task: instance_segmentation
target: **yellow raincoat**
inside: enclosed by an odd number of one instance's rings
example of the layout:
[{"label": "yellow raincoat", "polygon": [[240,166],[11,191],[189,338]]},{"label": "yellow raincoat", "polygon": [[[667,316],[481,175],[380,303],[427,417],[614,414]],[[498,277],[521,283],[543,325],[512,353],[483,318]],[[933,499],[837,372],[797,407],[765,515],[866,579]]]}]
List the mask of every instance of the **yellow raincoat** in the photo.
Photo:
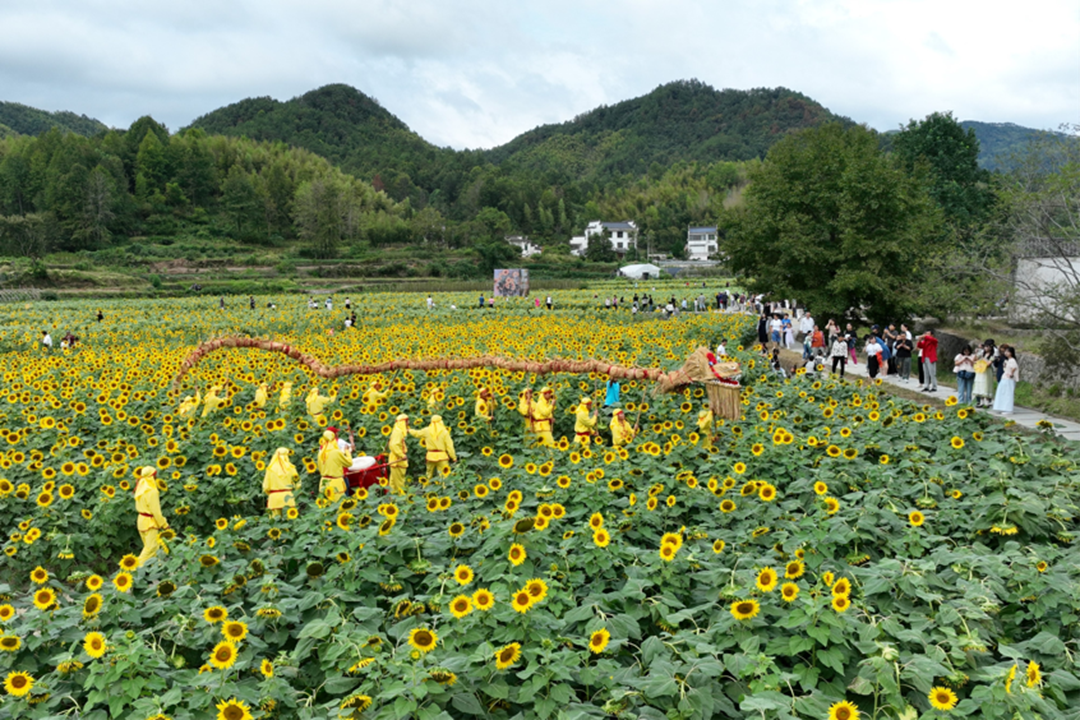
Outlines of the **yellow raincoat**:
[{"label": "yellow raincoat", "polygon": [[598,423],[598,415],[592,412],[592,398],[582,397],[578,405],[575,414],[575,442],[588,447],[591,443],[591,437]]},{"label": "yellow raincoat", "polygon": [[378,388],[379,382],[373,382],[368,390],[363,393],[362,400],[364,405],[370,407],[375,407],[388,399],[391,393],[390,391],[380,392]]},{"label": "yellow raincoat", "polygon": [[213,385],[205,397],[203,409],[201,416],[204,417],[217,410],[225,404],[226,398],[217,395],[222,389],[222,385]]},{"label": "yellow raincoat", "polygon": [[518,394],[517,412],[524,418],[524,432],[526,436],[534,432],[532,417],[532,393],[531,389],[527,389]]},{"label": "yellow raincoat", "polygon": [[266,470],[263,483],[263,492],[267,494],[267,507],[273,516],[279,516],[282,508],[295,506],[294,492],[300,489],[300,480],[296,467],[289,461],[290,450],[286,448],[278,448],[275,453]]},{"label": "yellow raincoat", "polygon": [[202,397],[200,392],[197,390],[194,397],[189,395],[183,399],[176,414],[181,417],[188,417],[193,415],[198,406],[201,402]]},{"label": "yellow raincoat", "polygon": [[409,434],[422,440],[427,452],[426,457],[427,475],[428,479],[435,478],[444,468],[449,468],[449,461],[457,461],[453,440],[440,415],[433,415],[429,425],[421,430],[408,430]]},{"label": "yellow raincoat", "polygon": [[284,410],[291,406],[293,382],[285,382],[282,387],[278,403],[279,410]]},{"label": "yellow raincoat", "polygon": [[612,436],[612,442],[613,446],[618,447],[624,446],[632,442],[636,434],[634,429],[625,419],[624,413],[621,409],[616,411],[609,425]]},{"label": "yellow raincoat", "polygon": [[705,408],[700,411],[696,422],[701,438],[707,441],[711,442],[712,436],[712,429],[714,421],[714,416],[710,408]]},{"label": "yellow raincoat", "polygon": [[404,493],[406,471],[408,466],[406,439],[408,435],[408,416],[401,413],[396,419],[389,438],[389,461],[390,465],[389,484],[392,492],[400,495]]},{"label": "yellow raincoat", "polygon": [[479,392],[474,409],[474,413],[477,419],[481,420],[488,423],[493,422],[494,404],[491,399],[490,391],[484,389]]},{"label": "yellow raincoat", "polygon": [[321,476],[320,490],[331,502],[335,501],[346,492],[344,473],[352,464],[352,459],[350,453],[340,450],[335,434],[329,431],[325,431],[320,440],[320,449],[317,462]]},{"label": "yellow raincoat", "polygon": [[319,392],[317,387],[312,387],[305,399],[305,401],[308,413],[317,421],[325,421],[325,417],[323,411],[327,405],[335,401],[337,397],[336,393],[330,396],[322,396]]},{"label": "yellow raincoat", "polygon": [[261,408],[265,407],[268,401],[269,397],[268,387],[266,383],[261,383],[256,391],[254,402],[255,407]]},{"label": "yellow raincoat", "polygon": [[134,495],[135,501],[135,508],[138,514],[137,527],[144,544],[143,549],[139,557],[139,564],[141,565],[156,555],[158,548],[158,533],[168,528],[168,523],[162,513],[160,505],[160,483],[156,477],[156,471],[153,467],[147,466],[139,469],[139,478],[136,484]]},{"label": "yellow raincoat", "polygon": [[555,402],[552,389],[545,387],[541,390],[540,397],[535,399],[531,406],[531,417],[533,430],[536,434],[538,443],[545,446],[554,447],[555,443],[553,439],[553,420],[555,409]]}]

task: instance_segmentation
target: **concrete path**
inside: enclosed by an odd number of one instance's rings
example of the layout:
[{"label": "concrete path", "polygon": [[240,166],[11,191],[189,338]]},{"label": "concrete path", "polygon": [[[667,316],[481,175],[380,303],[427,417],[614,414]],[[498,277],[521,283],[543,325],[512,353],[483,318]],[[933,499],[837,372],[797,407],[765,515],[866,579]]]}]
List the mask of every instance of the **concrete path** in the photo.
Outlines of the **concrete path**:
[{"label": "concrete path", "polygon": [[[1047,415],[1037,410],[1016,406],[1013,413],[1007,415],[994,412],[988,409],[983,411],[1003,420],[1011,420],[1024,427],[1036,429],[1038,421],[1047,420],[1053,423],[1055,432],[1064,439],[1080,443],[1080,423]],[[913,367],[912,376],[907,383],[902,382],[898,375],[880,376],[889,384],[915,392],[919,392],[918,371]],[[846,376],[868,377],[868,369],[864,360],[861,356],[858,365],[848,363],[845,370]],[[921,393],[928,398],[936,398],[943,400],[956,395],[956,388],[943,385],[939,380],[937,393]]]}]

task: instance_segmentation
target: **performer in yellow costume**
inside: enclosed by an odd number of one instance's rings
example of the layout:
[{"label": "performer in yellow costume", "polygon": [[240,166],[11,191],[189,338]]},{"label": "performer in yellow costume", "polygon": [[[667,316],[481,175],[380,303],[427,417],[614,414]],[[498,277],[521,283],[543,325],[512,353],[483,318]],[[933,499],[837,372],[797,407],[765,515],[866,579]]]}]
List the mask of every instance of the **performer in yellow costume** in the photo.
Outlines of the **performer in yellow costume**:
[{"label": "performer in yellow costume", "polygon": [[344,478],[344,471],[350,467],[352,459],[349,453],[340,449],[335,433],[325,430],[320,440],[320,450],[318,456],[318,465],[321,476],[320,490],[332,503],[345,493],[346,489]]},{"label": "performer in yellow costume", "polygon": [[189,395],[182,400],[177,412],[178,416],[183,417],[187,417],[192,416],[200,403],[202,399],[201,392],[197,389],[194,397]]},{"label": "performer in yellow costume", "polygon": [[399,495],[404,494],[405,480],[406,471],[408,466],[406,440],[408,433],[408,415],[402,414],[397,416],[389,438],[389,461],[390,466],[389,483],[392,492]]},{"label": "performer in yellow costume", "polygon": [[299,491],[300,481],[298,473],[294,465],[290,462],[289,457],[291,450],[282,447],[277,449],[266,470],[263,483],[263,491],[267,496],[267,507],[273,517],[280,517],[282,507],[295,507],[294,492]]},{"label": "performer in yellow costume", "polygon": [[614,414],[610,423],[610,430],[612,434],[612,444],[616,447],[621,447],[627,445],[632,442],[636,434],[636,428],[629,425],[625,418],[623,409],[617,409]]},{"label": "performer in yellow costume", "polygon": [[381,382],[378,380],[374,380],[368,390],[363,393],[362,400],[364,405],[369,408],[374,408],[389,398],[391,391],[381,392]]},{"label": "performer in yellow costume", "polygon": [[261,383],[257,389],[255,394],[254,405],[258,408],[262,408],[266,406],[269,398],[269,394],[268,385],[265,383]]},{"label": "performer in yellow costume", "polygon": [[540,397],[533,402],[531,415],[533,430],[536,434],[537,443],[549,447],[555,447],[553,436],[553,418],[555,410],[554,391],[549,387],[545,387],[540,390]]},{"label": "performer in yellow costume", "polygon": [[583,396],[580,400],[575,413],[575,442],[586,447],[590,446],[592,436],[598,423],[598,414],[592,411],[592,399],[587,396]]},{"label": "performer in yellow costume", "polygon": [[454,445],[448,429],[446,428],[440,415],[433,415],[428,426],[419,431],[409,429],[409,434],[422,440],[427,451],[426,458],[426,469],[428,479],[434,478],[445,468],[449,468],[449,462],[457,460]]},{"label": "performer in yellow costume", "polygon": [[517,411],[523,417],[524,423],[524,433],[526,441],[529,442],[529,437],[534,431],[532,416],[533,393],[531,388],[527,388],[518,395]]},{"label": "performer in yellow costume", "polygon": [[136,510],[138,514],[137,527],[144,544],[143,549],[139,557],[139,564],[141,565],[156,555],[158,548],[158,533],[169,528],[168,524],[162,513],[160,505],[160,491],[163,487],[156,477],[156,469],[149,466],[140,468],[134,494]]},{"label": "performer in yellow costume", "polygon": [[711,409],[705,407],[698,413],[697,424],[701,438],[706,441],[706,444],[711,444],[713,437],[712,431],[714,420],[714,416]]},{"label": "performer in yellow costume", "polygon": [[285,382],[282,387],[278,403],[279,410],[286,410],[291,405],[293,384],[292,382]]},{"label": "performer in yellow costume", "polygon": [[222,407],[227,399],[218,395],[222,390],[222,385],[213,385],[205,397],[203,409],[201,416],[205,417]]},{"label": "performer in yellow costume", "polygon": [[337,394],[326,396],[320,394],[317,386],[313,386],[310,390],[305,398],[305,402],[308,413],[320,424],[324,424],[327,421],[323,412],[326,406],[336,400]]},{"label": "performer in yellow costume", "polygon": [[489,424],[493,421],[494,405],[490,390],[486,388],[481,388],[478,392],[477,398],[474,409],[474,414],[477,419]]}]

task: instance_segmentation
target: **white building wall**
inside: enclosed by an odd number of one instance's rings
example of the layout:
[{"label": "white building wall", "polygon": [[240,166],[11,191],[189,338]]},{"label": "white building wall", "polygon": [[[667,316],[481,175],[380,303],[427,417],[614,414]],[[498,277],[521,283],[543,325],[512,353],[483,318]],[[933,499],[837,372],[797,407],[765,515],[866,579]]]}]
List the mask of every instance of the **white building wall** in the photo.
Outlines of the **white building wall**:
[{"label": "white building wall", "polygon": [[[1075,299],[1080,292],[1080,257],[1048,257],[1044,258],[1024,258],[1019,260],[1015,272],[1014,293],[1009,305],[1009,315],[1011,320],[1023,322],[1038,321],[1042,315],[1047,313],[1073,315],[1069,320],[1077,323]],[[1061,306],[1060,300],[1069,297],[1075,298],[1070,310]]]}]

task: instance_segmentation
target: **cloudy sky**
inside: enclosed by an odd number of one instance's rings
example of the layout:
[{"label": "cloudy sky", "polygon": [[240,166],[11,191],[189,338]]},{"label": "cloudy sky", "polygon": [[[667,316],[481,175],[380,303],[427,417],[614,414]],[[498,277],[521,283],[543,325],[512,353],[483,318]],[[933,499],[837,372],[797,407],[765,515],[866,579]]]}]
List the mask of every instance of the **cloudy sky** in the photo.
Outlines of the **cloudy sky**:
[{"label": "cloudy sky", "polygon": [[147,113],[176,130],[206,112],[246,97],[267,95],[284,100],[329,83],[347,83],[372,96],[430,142],[457,147],[494,147],[539,124],[563,121],[594,107],[641,95],[670,80],[696,78],[717,88],[789,87],[810,96],[833,111],[885,131],[934,111],[952,110],[958,118],[1014,123],[1044,129],[1080,120],[1080,4],[1073,0],[1030,0],[1017,4],[946,0],[328,0],[186,0],[178,3],[123,0],[3,0],[0,4],[0,98],[50,110],[72,110],[121,128]]}]

